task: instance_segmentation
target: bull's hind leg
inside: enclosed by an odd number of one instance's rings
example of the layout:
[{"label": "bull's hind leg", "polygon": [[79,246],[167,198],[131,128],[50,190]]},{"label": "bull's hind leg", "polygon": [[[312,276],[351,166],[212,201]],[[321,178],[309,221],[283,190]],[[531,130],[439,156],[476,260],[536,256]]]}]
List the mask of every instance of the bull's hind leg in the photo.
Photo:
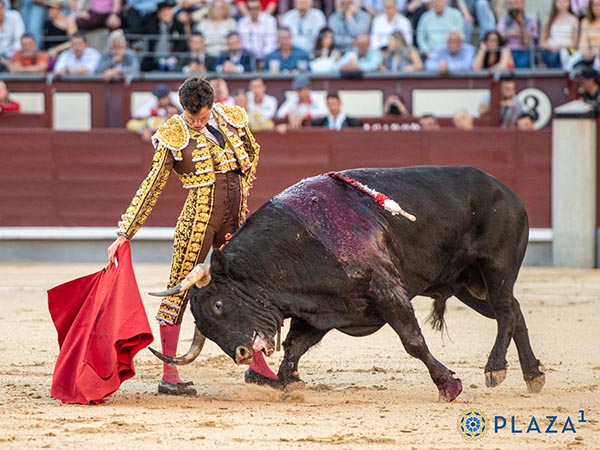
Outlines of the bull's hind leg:
[{"label": "bull's hind leg", "polygon": [[421,360],[427,367],[431,377],[438,388],[440,400],[445,401],[453,401],[462,391],[462,382],[452,376],[455,374],[434,358],[428,348],[415,315],[411,302],[404,294],[398,291],[398,287],[389,287],[384,283],[378,283],[374,278],[371,284],[371,293],[376,303],[377,308],[381,316],[397,333],[406,351],[412,356]]},{"label": "bull's hind leg", "polygon": [[290,330],[283,344],[284,350],[284,357],[278,372],[278,377],[285,387],[292,385],[299,388],[303,387],[304,384],[299,375],[298,366],[299,361],[309,348],[318,343],[328,331],[315,328],[311,326],[304,320],[294,317],[291,321]]},{"label": "bull's hind leg", "polygon": [[523,373],[523,377],[527,385],[528,391],[534,393],[539,393],[545,384],[545,375],[540,369],[541,362],[535,356],[531,347],[527,326],[518,301],[513,296],[513,310],[516,320],[515,329],[513,337],[517,350],[521,367]]}]

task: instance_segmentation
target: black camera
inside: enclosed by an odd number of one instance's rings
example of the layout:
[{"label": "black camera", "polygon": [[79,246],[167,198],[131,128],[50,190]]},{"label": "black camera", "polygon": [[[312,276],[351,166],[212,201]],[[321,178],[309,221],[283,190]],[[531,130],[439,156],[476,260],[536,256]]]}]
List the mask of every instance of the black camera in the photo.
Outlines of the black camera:
[{"label": "black camera", "polygon": [[520,9],[516,8],[511,8],[509,9],[508,10],[508,14],[510,17],[514,19],[518,17],[520,13]]}]

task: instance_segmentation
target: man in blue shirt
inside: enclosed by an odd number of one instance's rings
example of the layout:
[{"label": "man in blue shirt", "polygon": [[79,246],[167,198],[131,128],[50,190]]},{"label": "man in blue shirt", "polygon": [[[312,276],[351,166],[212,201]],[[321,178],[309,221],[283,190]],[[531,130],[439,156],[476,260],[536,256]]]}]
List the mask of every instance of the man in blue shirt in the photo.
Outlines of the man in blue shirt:
[{"label": "man in blue shirt", "polygon": [[332,31],[335,37],[335,47],[343,52],[351,48],[353,40],[360,34],[368,34],[370,29],[371,19],[370,14],[360,9],[358,5],[352,0],[341,0],[340,5],[340,11],[332,14],[328,20],[328,24]]},{"label": "man in blue shirt", "polygon": [[471,70],[475,52],[472,45],[464,42],[462,31],[454,30],[449,31],[446,45],[434,50],[427,59],[425,63],[425,70],[442,74],[461,72],[467,72]]},{"label": "man in blue shirt", "polygon": [[310,68],[309,64],[310,58],[308,53],[292,44],[292,36],[289,28],[283,27],[278,30],[278,48],[267,56],[265,62],[265,69],[273,73],[282,72],[293,72],[297,71],[306,72]]}]

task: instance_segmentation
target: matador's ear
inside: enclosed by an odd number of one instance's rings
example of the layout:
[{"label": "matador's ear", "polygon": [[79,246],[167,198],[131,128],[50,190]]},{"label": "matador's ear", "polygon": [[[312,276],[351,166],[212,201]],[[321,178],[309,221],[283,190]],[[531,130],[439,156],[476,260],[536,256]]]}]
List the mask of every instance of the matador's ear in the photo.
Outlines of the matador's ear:
[{"label": "matador's ear", "polygon": [[212,272],[220,274],[227,274],[229,271],[229,265],[227,260],[223,252],[219,249],[213,249],[211,260],[210,264]]}]

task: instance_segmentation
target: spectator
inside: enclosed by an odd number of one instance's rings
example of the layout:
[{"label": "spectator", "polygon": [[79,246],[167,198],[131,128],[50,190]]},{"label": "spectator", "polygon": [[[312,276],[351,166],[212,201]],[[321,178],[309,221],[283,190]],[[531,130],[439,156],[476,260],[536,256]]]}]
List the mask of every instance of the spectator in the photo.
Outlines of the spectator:
[{"label": "spectator", "polygon": [[256,69],[256,61],[253,53],[243,48],[240,37],[236,30],[227,36],[226,41],[227,50],[221,53],[216,66],[216,71],[220,73],[232,74],[248,72],[254,72]]},{"label": "spectator", "polygon": [[514,68],[514,64],[510,50],[505,46],[504,41],[497,30],[487,32],[480,44],[476,55],[473,62],[472,69],[477,71],[486,69],[492,71],[512,71]]},{"label": "spectator", "polygon": [[168,103],[156,110],[155,114],[147,118],[139,119],[131,119],[127,122],[126,127],[128,130],[136,133],[146,142],[151,142],[152,136],[163,123],[172,116],[181,112],[175,104]]},{"label": "spectator", "polygon": [[357,73],[374,72],[378,70],[382,61],[382,55],[380,49],[370,49],[370,38],[368,34],[364,34],[356,37],[354,41],[354,48],[344,54],[336,64],[335,67],[342,73]]},{"label": "spectator", "polygon": [[383,5],[384,12],[374,18],[371,27],[371,47],[375,49],[380,49],[387,45],[389,41],[389,36],[394,32],[401,32],[408,46],[413,44],[413,30],[410,21],[397,11],[397,4],[396,0],[384,0]]},{"label": "spectator", "polygon": [[420,19],[417,30],[417,42],[420,53],[427,56],[433,51],[446,45],[448,32],[453,29],[463,29],[464,23],[460,12],[454,8],[447,6],[446,0],[430,0],[430,8]]},{"label": "spectator", "polygon": [[423,114],[419,120],[419,122],[421,130],[431,131],[432,130],[439,130],[440,126],[437,117],[431,114]]},{"label": "spectator", "polygon": [[[501,125],[504,128],[514,128],[517,119],[523,111],[523,105],[517,96],[516,83],[512,76],[503,76],[501,79],[501,83],[500,87],[501,95],[500,107]],[[489,98],[488,100],[488,106],[489,104]]]},{"label": "spectator", "polygon": [[10,93],[6,84],[4,81],[0,80],[0,114],[4,111],[9,111],[20,112],[20,104],[14,100],[10,99]]},{"label": "spectator", "polygon": [[[43,42],[43,32],[44,22],[46,21],[48,8],[48,2],[52,3],[52,0],[21,0],[19,11],[24,24],[25,32],[32,34],[39,50]],[[64,1],[60,0],[61,5]],[[12,3],[16,5],[17,1]]]},{"label": "spectator", "polygon": [[311,72],[316,73],[325,73],[333,71],[335,64],[341,56],[341,52],[335,48],[335,39],[332,31],[329,27],[325,27],[320,30],[316,40],[310,64]]},{"label": "spectator", "polygon": [[573,12],[576,17],[580,20],[586,16],[589,4],[589,0],[570,0],[571,11]]},{"label": "spectator", "polygon": [[[245,5],[249,13],[243,17],[238,21],[237,29],[241,39],[243,48],[252,52],[256,58],[258,67],[262,69],[266,57],[277,48],[277,21],[272,15],[266,12],[261,12],[261,0],[248,0],[247,3],[239,3],[238,5]],[[270,2],[269,5],[277,3]]]},{"label": "spectator", "polygon": [[464,35],[467,41],[470,41],[473,37],[475,18],[479,28],[479,39],[482,39],[485,34],[496,28],[496,22],[495,17],[488,0],[457,0],[457,6],[463,17],[464,23]]},{"label": "spectator", "polygon": [[578,74],[577,78],[580,83],[580,88],[578,89],[578,93],[581,99],[588,104],[596,108],[600,107],[600,74],[595,70],[591,68],[585,68]]},{"label": "spectator", "polygon": [[270,119],[274,118],[277,110],[278,103],[275,97],[266,93],[266,86],[264,82],[261,78],[256,78],[251,80],[249,84],[248,101],[248,113],[251,114],[257,113],[261,116]]},{"label": "spectator", "polygon": [[573,63],[577,61],[583,61],[584,64],[592,64],[594,59],[600,52],[600,0],[590,0],[588,6],[587,16],[582,19],[578,45],[578,55],[574,59]]},{"label": "spectator", "polygon": [[326,101],[328,113],[325,117],[319,118],[312,121],[312,126],[319,127],[326,127],[331,130],[341,130],[342,128],[353,127],[362,127],[363,123],[359,120],[348,116],[343,112],[341,100],[337,91],[329,91],[326,97]]},{"label": "spectator", "polygon": [[153,116],[164,115],[166,106],[173,105],[181,112],[182,110],[177,94],[171,92],[169,87],[165,84],[159,84],[152,89],[153,97],[138,107],[133,114],[133,119],[146,119]]},{"label": "spectator", "polygon": [[59,56],[54,67],[54,73],[58,76],[66,74],[75,75],[89,75],[94,74],[99,63],[101,55],[97,50],[88,46],[86,36],[81,32],[77,32],[70,38],[70,49],[63,51]]},{"label": "spectator", "polygon": [[187,74],[194,73],[202,73],[211,72],[215,70],[217,58],[207,54],[205,48],[205,40],[202,34],[194,31],[188,39],[189,54],[187,56],[179,58],[176,68],[176,72],[182,72]]},{"label": "spectator", "polygon": [[25,31],[23,21],[18,11],[10,10],[7,7],[4,2],[0,1],[0,72],[8,70],[8,59],[15,51],[19,50],[21,37]]},{"label": "spectator", "polygon": [[397,94],[390,94],[386,99],[384,103],[383,109],[384,115],[403,116],[408,116],[409,112],[401,95]]},{"label": "spectator", "polygon": [[[563,60],[566,64],[570,50],[576,49],[579,29],[579,20],[572,12],[569,0],[554,0],[551,12],[542,31],[541,46],[543,50],[542,57],[545,65],[549,68],[558,68],[563,66]],[[561,59],[561,53],[564,54]]]},{"label": "spectator", "polygon": [[295,46],[301,49],[308,54],[312,51],[319,31],[326,25],[325,15],[320,10],[313,8],[313,0],[294,0],[294,8],[286,12],[281,18],[281,26],[289,29],[291,33]]},{"label": "spectator", "polygon": [[247,111],[248,117],[248,123],[252,131],[271,130],[276,126],[273,120],[261,114],[259,110],[249,111],[249,100],[248,93],[243,89],[237,89],[234,93],[235,104],[242,107]]},{"label": "spectator", "polygon": [[442,74],[461,72],[466,72],[470,71],[472,66],[475,52],[472,45],[464,42],[462,31],[457,30],[453,30],[448,33],[446,46],[433,51],[427,59],[425,63],[425,70]]},{"label": "spectator", "polygon": [[530,131],[535,130],[535,126],[536,118],[532,113],[528,112],[524,112],[519,115],[516,120],[516,129],[523,131]]},{"label": "spectator", "polygon": [[71,10],[75,15],[78,29],[87,31],[101,28],[105,28],[112,31],[121,28],[121,19],[120,17],[122,4],[122,0],[89,0],[89,2],[78,2],[78,0],[69,0]]},{"label": "spectator", "polygon": [[473,130],[474,126],[474,119],[472,115],[468,111],[468,110],[463,108],[456,111],[453,116],[453,124],[455,128],[462,130],[468,131]]},{"label": "spectator", "polygon": [[536,19],[525,12],[524,0],[507,0],[507,15],[500,20],[498,26],[498,30],[507,43],[507,46],[511,51],[514,62],[516,68],[531,68],[533,64],[531,48],[535,45],[538,38],[538,23]]},{"label": "spectator", "polygon": [[296,91],[294,94],[289,95],[285,102],[279,108],[276,115],[277,119],[286,119],[289,128],[296,129],[301,128],[304,124],[327,115],[327,109],[322,97],[312,94],[310,87],[310,80],[308,76],[303,74],[298,76],[293,80],[292,89]]},{"label": "spectator", "polygon": [[[352,0],[340,0],[340,10],[332,14],[328,20],[328,26],[332,31],[335,37],[335,45],[338,50],[342,52],[348,51],[352,46],[353,41],[358,35],[369,33],[371,22],[371,18],[368,13],[360,9],[358,5]],[[389,0],[394,2],[395,5],[395,0]]]},{"label": "spectator", "polygon": [[143,72],[157,70],[163,72],[174,72],[177,66],[180,56],[176,53],[185,53],[189,51],[185,37],[185,31],[184,26],[175,16],[174,8],[176,4],[175,0],[165,0],[157,5],[157,11],[149,17],[144,29],[145,34],[154,37],[148,41],[148,49],[152,54],[144,58],[141,63],[141,68]]},{"label": "spectator", "polygon": [[109,34],[107,42],[108,50],[102,54],[96,73],[101,74],[104,81],[108,81],[116,79],[122,79],[126,77],[131,77],[139,75],[140,67],[137,55],[134,51],[127,47],[127,42],[123,30],[115,30]]},{"label": "spectator", "polygon": [[207,11],[206,0],[177,0],[176,17],[184,26],[186,37],[192,34],[194,25],[204,17]]},{"label": "spectator", "polygon": [[52,71],[59,54],[63,51],[70,48],[70,37],[78,31],[75,19],[72,15],[65,15],[62,11],[63,0],[45,0],[48,7],[48,18],[44,23],[43,31],[44,39],[42,47],[48,53],[50,60],[48,70]]},{"label": "spectator", "polygon": [[309,59],[309,55],[303,50],[293,45],[291,31],[287,28],[283,27],[278,30],[278,48],[267,56],[265,63],[265,68],[274,73],[283,72],[289,72],[306,71],[310,69]]},{"label": "spectator", "polygon": [[202,33],[205,38],[206,50],[209,55],[219,57],[220,53],[226,50],[226,36],[231,32],[236,30],[236,23],[230,14],[230,4],[223,0],[214,0],[209,6],[207,16],[198,23],[197,30]]},{"label": "spectator", "polygon": [[382,72],[409,72],[423,70],[423,63],[417,50],[412,46],[408,45],[403,34],[399,31],[395,31],[389,36],[388,45],[382,49],[382,62],[379,70]]},{"label": "spectator", "polygon": [[231,105],[235,105],[235,101],[233,97],[229,93],[229,89],[226,81],[221,77],[217,75],[209,78],[209,82],[215,93],[215,102]]},{"label": "spectator", "polygon": [[[278,0],[259,0],[260,6],[261,11],[269,15],[275,15],[277,8],[278,4]],[[238,0],[235,2],[240,15],[243,17],[251,15],[250,4],[250,0]]]},{"label": "spectator", "polygon": [[[157,10],[157,5],[163,0],[124,0],[124,3],[122,11],[122,16],[124,19],[124,30],[126,34],[144,34],[146,30],[145,29],[148,23]],[[134,49],[139,45],[144,45],[139,42],[135,42]]]},{"label": "spectator", "polygon": [[21,49],[14,52],[10,58],[8,65],[11,73],[43,73],[47,72],[49,59],[48,55],[45,51],[37,50],[37,47],[34,35],[30,33],[24,33],[21,38]]},{"label": "spectator", "polygon": [[[423,14],[428,11],[428,7],[430,4],[430,0],[408,0],[405,8],[404,13],[408,20],[410,21],[413,32],[413,43],[417,44],[417,39],[416,35],[418,27],[418,25]],[[399,9],[400,12],[404,10]]]},{"label": "spectator", "polygon": [[[385,12],[385,0],[363,0],[362,5],[363,9],[369,13],[373,18]],[[407,0],[395,0],[395,4],[394,9],[399,12],[405,11],[407,4]]]}]

